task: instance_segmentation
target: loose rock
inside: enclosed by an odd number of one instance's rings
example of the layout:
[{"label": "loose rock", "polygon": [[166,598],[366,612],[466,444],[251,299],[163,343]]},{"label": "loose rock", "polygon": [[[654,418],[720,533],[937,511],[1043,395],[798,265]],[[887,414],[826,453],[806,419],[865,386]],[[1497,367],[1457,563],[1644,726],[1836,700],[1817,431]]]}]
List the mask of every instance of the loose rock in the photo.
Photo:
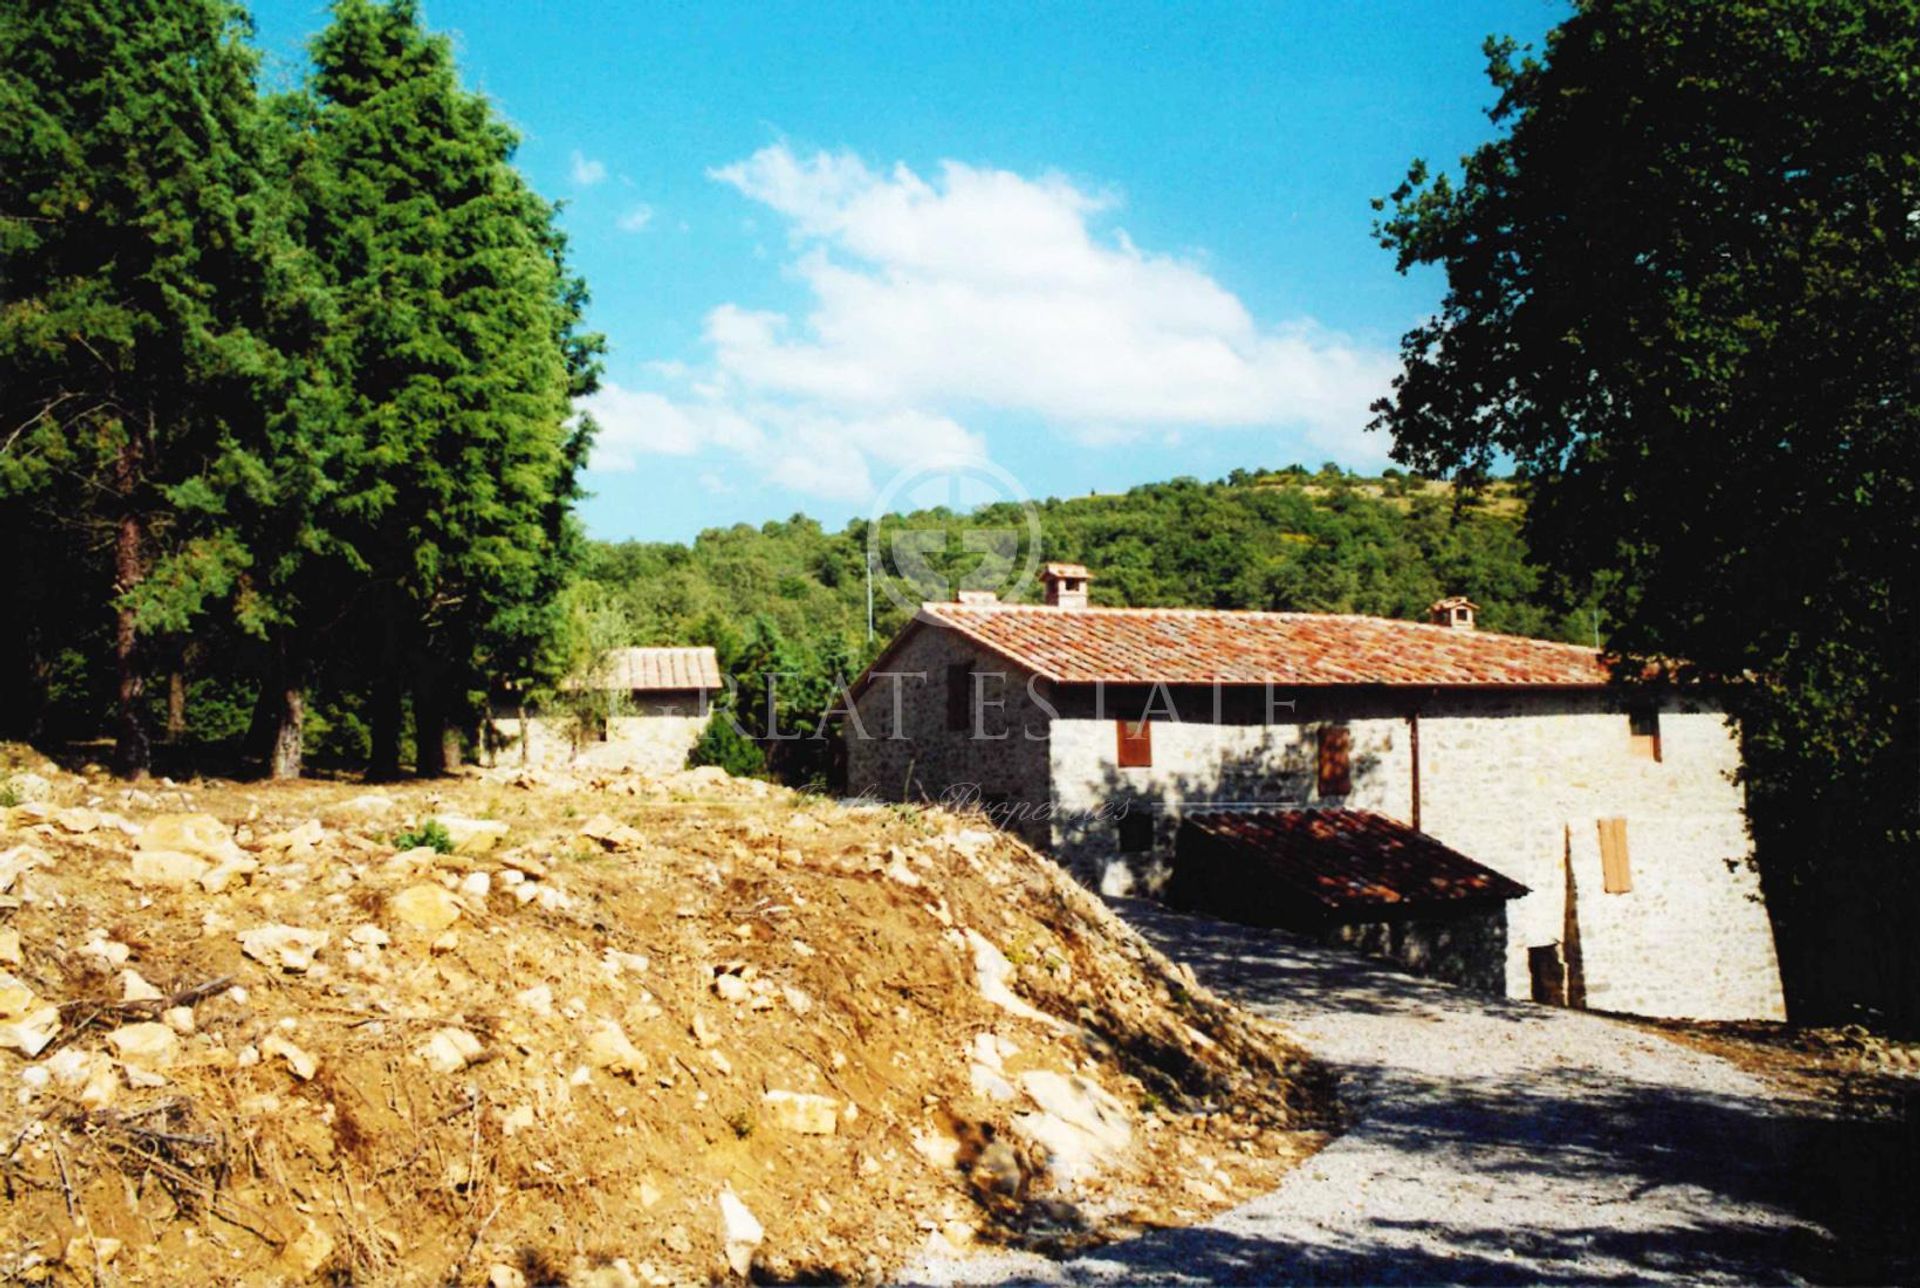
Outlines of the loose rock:
[{"label": "loose rock", "polygon": [[768,1120],[774,1127],[799,1134],[830,1135],[836,1133],[840,1103],[832,1097],[773,1088],[763,1094],[762,1105]]},{"label": "loose rock", "polygon": [[197,856],[180,851],[160,850],[139,850],[132,855],[128,879],[134,886],[159,888],[182,889],[200,883],[213,866]]},{"label": "loose rock", "polygon": [[764,1238],[764,1228],[742,1201],[728,1187],[720,1191],[718,1199],[723,1221],[725,1256],[735,1274],[744,1277],[750,1272],[754,1255]]},{"label": "loose rock", "polygon": [[246,955],[269,966],[295,973],[304,973],[313,966],[315,956],[330,940],[329,932],[309,930],[282,924],[274,924],[243,932],[236,937]]},{"label": "loose rock", "polygon": [[179,1055],[180,1037],[170,1028],[159,1022],[144,1022],[125,1026],[114,1030],[107,1035],[107,1043],[126,1064],[150,1070],[164,1069],[172,1065]]},{"label": "loose rock", "polygon": [[449,1074],[457,1072],[483,1053],[484,1047],[473,1034],[462,1028],[446,1027],[437,1031],[418,1049],[418,1053],[435,1072]]},{"label": "loose rock", "polygon": [[438,885],[422,883],[405,888],[388,901],[389,914],[399,923],[411,929],[432,933],[444,931],[460,918],[461,912],[459,904],[451,892]]},{"label": "loose rock", "polygon": [[285,1060],[290,1070],[297,1079],[303,1081],[311,1079],[318,1070],[318,1059],[291,1041],[276,1033],[269,1036],[260,1043],[260,1053],[266,1057],[279,1056]]}]

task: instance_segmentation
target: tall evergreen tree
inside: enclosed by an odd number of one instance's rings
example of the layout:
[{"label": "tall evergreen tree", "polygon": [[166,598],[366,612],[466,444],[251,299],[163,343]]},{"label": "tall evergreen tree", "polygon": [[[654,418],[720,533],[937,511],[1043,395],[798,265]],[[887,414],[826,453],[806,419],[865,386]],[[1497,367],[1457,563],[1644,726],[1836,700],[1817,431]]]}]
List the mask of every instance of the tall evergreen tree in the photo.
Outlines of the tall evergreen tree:
[{"label": "tall evergreen tree", "polygon": [[150,636],[185,630],[212,597],[228,591],[249,555],[220,511],[234,441],[254,431],[259,385],[274,357],[257,332],[265,291],[256,225],[260,195],[253,57],[243,11],[223,0],[72,0],[55,5],[10,0],[0,7],[0,421],[0,499],[10,523],[42,527],[40,552],[61,561],[61,591],[111,612],[116,678],[116,768],[131,777],[146,772],[149,753],[142,712]]},{"label": "tall evergreen tree", "polygon": [[431,774],[446,765],[449,732],[462,723],[491,666],[519,667],[536,651],[530,642],[557,622],[550,607],[575,542],[569,514],[591,427],[573,419],[570,399],[593,388],[599,340],[577,332],[585,290],[567,271],[552,208],[531,191],[510,164],[516,140],[483,99],[459,88],[448,41],[425,32],[413,0],[336,0],[330,27],[314,42],[317,137],[328,175],[310,233],[338,297],[352,386],[345,412],[358,440],[358,474],[344,484],[361,503],[353,543],[371,573],[357,608],[372,643],[374,770],[397,770],[402,672],[411,675],[418,766]]}]

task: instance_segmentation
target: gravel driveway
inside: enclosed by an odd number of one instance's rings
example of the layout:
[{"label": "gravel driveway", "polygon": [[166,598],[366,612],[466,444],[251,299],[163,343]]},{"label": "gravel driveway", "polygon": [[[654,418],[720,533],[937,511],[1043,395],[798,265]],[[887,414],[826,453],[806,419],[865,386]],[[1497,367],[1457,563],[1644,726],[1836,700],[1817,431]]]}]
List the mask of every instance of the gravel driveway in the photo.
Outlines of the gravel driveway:
[{"label": "gravel driveway", "polygon": [[1205,984],[1284,1024],[1339,1074],[1353,1126],[1274,1191],[1197,1228],[1154,1234],[1061,1264],[1022,1254],[915,1268],[922,1283],[1277,1282],[1391,1283],[1797,1282],[1790,1269],[1825,1242],[1819,1226],[1798,1213],[1819,1209],[1818,1197],[1796,1192],[1797,1160],[1827,1123],[1811,1106],[1791,1104],[1736,1067],[1636,1028],[1588,1014],[1490,999],[1419,979],[1283,934],[1182,916],[1130,900],[1117,908],[1174,959],[1188,962]]}]

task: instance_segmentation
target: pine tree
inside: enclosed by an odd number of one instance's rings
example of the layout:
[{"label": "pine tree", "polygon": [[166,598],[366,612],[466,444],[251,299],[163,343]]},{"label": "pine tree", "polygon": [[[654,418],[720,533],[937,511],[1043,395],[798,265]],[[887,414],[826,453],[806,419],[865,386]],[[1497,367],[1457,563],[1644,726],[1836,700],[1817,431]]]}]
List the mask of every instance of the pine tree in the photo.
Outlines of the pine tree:
[{"label": "pine tree", "polygon": [[147,643],[154,634],[185,632],[213,599],[228,592],[250,555],[221,510],[234,442],[253,432],[273,354],[257,333],[266,291],[255,225],[261,195],[254,68],[243,12],[222,0],[71,0],[57,5],[10,2],[0,7],[0,279],[6,284],[0,331],[0,499],[11,524],[40,525],[43,551],[62,563],[61,591],[111,613],[116,678],[116,769],[137,777],[149,766],[143,715]]}]

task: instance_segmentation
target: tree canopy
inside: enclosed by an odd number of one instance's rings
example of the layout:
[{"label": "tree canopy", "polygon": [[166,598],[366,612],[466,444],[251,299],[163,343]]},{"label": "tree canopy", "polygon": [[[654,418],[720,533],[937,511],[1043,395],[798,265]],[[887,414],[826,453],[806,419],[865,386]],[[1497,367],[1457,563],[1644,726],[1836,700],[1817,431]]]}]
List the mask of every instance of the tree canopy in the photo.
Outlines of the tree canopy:
[{"label": "tree canopy", "polygon": [[[344,729],[390,771],[398,765],[406,686],[424,771],[444,764],[443,732],[473,725],[475,695],[503,677],[538,673],[568,621],[559,601],[579,547],[572,507],[592,427],[571,404],[594,385],[599,339],[581,330],[586,288],[568,269],[554,210],[512,168],[514,136],[484,99],[460,87],[449,44],[424,30],[412,0],[339,0],[315,48],[311,81],[286,95],[259,94],[245,11],[223,0],[81,0],[63,5],[0,3],[0,528],[14,554],[26,631],[5,636],[6,722],[27,735],[98,709],[100,656],[111,652],[118,768],[135,775],[147,768],[151,672],[169,673],[168,733],[182,737],[203,698],[202,725],[233,735],[240,690],[253,689],[250,743],[276,774],[297,774],[308,737]],[[314,716],[306,697],[317,685],[335,719]]]},{"label": "tree canopy", "polygon": [[1679,658],[1712,675],[1761,677],[1747,710],[1755,825],[1774,861],[1775,907],[1793,916],[1796,880],[1848,883],[1913,907],[1920,651],[1914,647],[1920,529],[1920,5],[1911,0],[1583,0],[1538,53],[1495,39],[1487,47],[1499,134],[1445,175],[1419,162],[1381,207],[1380,238],[1404,269],[1435,264],[1447,275],[1441,310],[1403,340],[1404,373],[1376,412],[1401,461],[1425,472],[1468,478],[1511,462],[1531,490],[1528,544],[1547,568],[1602,589],[1616,647],[1642,658]]}]

